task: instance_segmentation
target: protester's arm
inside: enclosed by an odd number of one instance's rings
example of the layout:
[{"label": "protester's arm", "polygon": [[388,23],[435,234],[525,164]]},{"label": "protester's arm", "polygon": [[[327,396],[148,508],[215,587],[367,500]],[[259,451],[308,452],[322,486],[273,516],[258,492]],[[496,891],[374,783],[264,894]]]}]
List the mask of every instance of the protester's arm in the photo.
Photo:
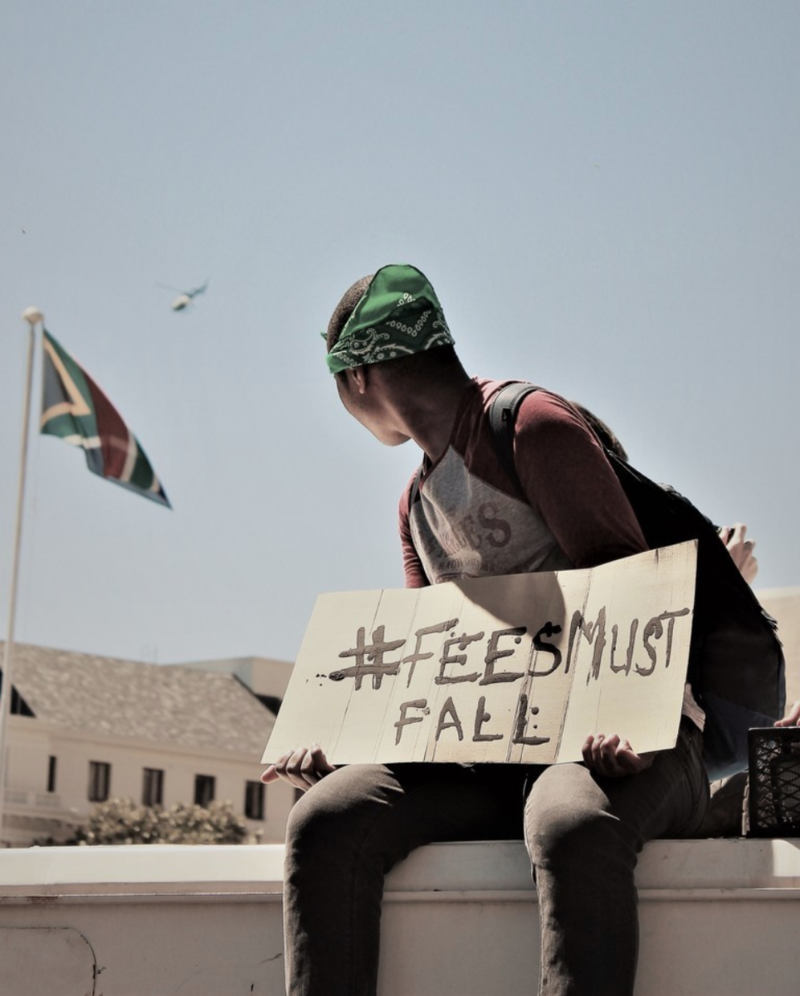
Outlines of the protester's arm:
[{"label": "protester's arm", "polygon": [[748,583],[752,584],[758,572],[758,563],[753,552],[755,545],[755,541],[746,538],[746,525],[742,523],[737,523],[732,527],[723,527],[720,531],[720,538],[743,577]]},{"label": "protester's arm", "polygon": [[328,761],[319,744],[314,744],[308,748],[299,748],[293,751],[288,751],[262,773],[261,781],[266,784],[282,779],[302,791],[306,791],[328,774],[336,770]]},{"label": "protester's arm", "polygon": [[[528,501],[540,513],[561,548],[576,567],[586,568],[645,551],[648,547],[634,512],[605,453],[594,435],[568,403],[546,392],[536,392],[525,399],[518,415],[515,438],[515,465]],[[651,767],[655,754],[637,754],[629,741],[617,735],[594,734],[587,737],[582,750],[584,762],[591,771],[606,777],[624,777],[642,772]]]},{"label": "protester's arm", "polygon": [[405,588],[416,588],[428,586],[429,582],[412,537],[409,510],[409,505],[412,488],[416,477],[416,472],[405,488],[400,500],[398,512],[399,528],[402,550],[405,584]]},{"label": "protester's arm", "polygon": [[537,391],[524,399],[517,417],[514,445],[515,466],[527,500],[547,524],[559,546],[576,568],[590,567],[644,551],[648,548],[635,514],[614,471],[597,439],[575,410],[564,400],[545,391]]}]

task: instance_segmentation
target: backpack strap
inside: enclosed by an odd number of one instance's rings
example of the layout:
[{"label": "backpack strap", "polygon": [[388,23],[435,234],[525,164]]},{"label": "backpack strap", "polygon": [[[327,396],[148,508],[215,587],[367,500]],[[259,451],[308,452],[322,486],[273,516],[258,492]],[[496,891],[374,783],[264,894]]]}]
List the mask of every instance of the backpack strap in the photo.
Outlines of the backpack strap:
[{"label": "backpack strap", "polygon": [[530,394],[538,390],[538,386],[523,382],[513,382],[500,389],[491,400],[489,408],[489,422],[494,440],[496,453],[506,473],[521,493],[523,489],[515,466],[513,446],[516,419],[523,400]]},{"label": "backpack strap", "polygon": [[421,463],[417,470],[409,492],[408,505],[407,511],[410,517],[411,510],[415,502],[418,500],[421,480],[423,472],[423,467]]}]

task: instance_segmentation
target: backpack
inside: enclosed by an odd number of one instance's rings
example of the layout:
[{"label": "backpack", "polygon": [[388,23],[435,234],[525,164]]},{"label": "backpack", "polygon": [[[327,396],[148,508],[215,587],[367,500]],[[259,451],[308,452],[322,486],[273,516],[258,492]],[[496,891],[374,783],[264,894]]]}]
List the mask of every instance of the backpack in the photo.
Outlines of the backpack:
[{"label": "backpack", "polygon": [[[710,778],[718,778],[746,768],[748,761],[747,731],[751,727],[770,726],[783,715],[785,704],[785,662],[775,620],[766,613],[734,563],[711,521],[682,495],[649,479],[604,446],[605,453],[634,511],[649,547],[653,549],[694,539],[698,540],[698,553],[693,626],[690,648],[688,678],[697,702],[705,712],[704,747],[706,765]],[[489,419],[497,454],[508,475],[522,493],[514,464],[513,443],[516,416],[525,397],[539,388],[531,384],[516,382],[499,389],[490,403]],[[420,472],[411,488],[409,510],[419,492]]]}]

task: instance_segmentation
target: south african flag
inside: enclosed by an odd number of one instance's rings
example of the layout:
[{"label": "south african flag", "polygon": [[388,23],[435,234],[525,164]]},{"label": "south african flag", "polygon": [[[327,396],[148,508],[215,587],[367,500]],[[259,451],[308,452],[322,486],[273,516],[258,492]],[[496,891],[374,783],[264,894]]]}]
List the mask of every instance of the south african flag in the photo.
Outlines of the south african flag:
[{"label": "south african flag", "polygon": [[117,411],[94,381],[45,329],[43,333],[44,358],[41,433],[57,436],[69,443],[83,448],[89,469],[101,476],[168,507],[170,503],[144,451]]}]

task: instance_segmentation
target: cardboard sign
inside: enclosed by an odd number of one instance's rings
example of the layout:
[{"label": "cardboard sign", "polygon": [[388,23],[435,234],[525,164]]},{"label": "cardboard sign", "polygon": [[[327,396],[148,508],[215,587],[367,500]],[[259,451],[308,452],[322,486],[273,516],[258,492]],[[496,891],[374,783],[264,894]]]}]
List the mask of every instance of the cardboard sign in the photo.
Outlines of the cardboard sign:
[{"label": "cardboard sign", "polygon": [[620,734],[640,753],[675,746],[689,654],[696,565],[696,543],[692,541],[620,560],[592,569],[462,580],[424,588],[326,594],[319,597],[262,761],[272,763],[288,750],[318,742],[332,763],[435,761],[551,763],[581,760],[581,746],[589,733]]}]

